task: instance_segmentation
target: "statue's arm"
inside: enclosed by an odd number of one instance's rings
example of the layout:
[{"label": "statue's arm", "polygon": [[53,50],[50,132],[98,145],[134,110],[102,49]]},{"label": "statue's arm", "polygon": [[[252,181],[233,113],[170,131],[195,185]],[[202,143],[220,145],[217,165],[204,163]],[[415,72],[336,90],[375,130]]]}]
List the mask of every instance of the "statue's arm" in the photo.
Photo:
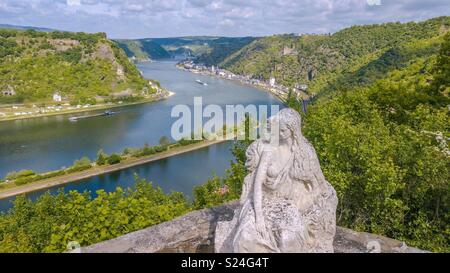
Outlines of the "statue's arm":
[{"label": "statue's arm", "polygon": [[244,179],[241,197],[240,199],[242,205],[250,198],[253,198],[254,190],[254,183],[258,165],[260,161],[260,155],[259,150],[261,145],[259,140],[256,140],[249,146],[246,152],[246,156],[247,158],[245,164],[246,169],[247,167],[248,175]]},{"label": "statue's arm", "polygon": [[258,227],[263,228],[261,225],[264,225],[264,220],[262,210],[262,186],[264,182],[266,179],[266,173],[268,165],[268,152],[263,152],[259,163],[255,177],[254,186],[254,200],[253,200],[257,229]]}]

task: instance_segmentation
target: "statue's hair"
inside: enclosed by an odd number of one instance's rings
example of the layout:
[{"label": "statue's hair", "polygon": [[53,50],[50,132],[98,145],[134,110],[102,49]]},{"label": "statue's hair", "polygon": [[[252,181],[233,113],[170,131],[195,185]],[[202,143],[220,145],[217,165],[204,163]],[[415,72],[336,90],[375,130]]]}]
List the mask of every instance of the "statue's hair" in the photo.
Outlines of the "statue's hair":
[{"label": "statue's hair", "polygon": [[277,115],[279,116],[279,124],[285,124],[287,128],[291,131],[293,139],[292,153],[299,149],[299,147],[301,144],[303,136],[302,137],[301,128],[301,117],[298,112],[290,108],[285,108],[280,111]]},{"label": "statue's hair", "polygon": [[303,181],[304,177],[303,172],[305,171],[302,165],[305,160],[308,161],[311,159],[307,158],[303,158],[309,153],[304,153],[303,149],[309,147],[309,143],[304,137],[301,132],[301,118],[300,114],[296,111],[290,108],[285,108],[279,112],[279,120],[280,124],[283,124],[291,131],[293,140],[291,150],[293,154],[293,161],[289,171],[289,177],[295,181],[301,181],[307,185],[304,185],[312,189],[318,181]]}]

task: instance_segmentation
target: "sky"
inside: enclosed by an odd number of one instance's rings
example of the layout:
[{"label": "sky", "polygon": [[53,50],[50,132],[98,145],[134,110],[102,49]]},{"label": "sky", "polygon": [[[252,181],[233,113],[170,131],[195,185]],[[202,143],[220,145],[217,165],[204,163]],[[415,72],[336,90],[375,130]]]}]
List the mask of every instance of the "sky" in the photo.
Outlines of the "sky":
[{"label": "sky", "polygon": [[98,32],[106,32],[110,38],[133,38],[170,37],[194,35],[225,36],[265,36],[284,33],[332,33],[349,26],[374,23],[420,21],[430,18],[445,15],[450,16],[450,0],[444,0],[210,0],[165,0],[161,1],[147,0],[0,0],[0,24],[36,26],[71,31]]}]

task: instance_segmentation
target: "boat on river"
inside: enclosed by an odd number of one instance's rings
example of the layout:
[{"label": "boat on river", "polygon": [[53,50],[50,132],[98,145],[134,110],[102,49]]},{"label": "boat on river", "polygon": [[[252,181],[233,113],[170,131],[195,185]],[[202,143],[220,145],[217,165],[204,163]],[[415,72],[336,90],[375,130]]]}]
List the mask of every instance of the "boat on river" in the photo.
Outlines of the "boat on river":
[{"label": "boat on river", "polygon": [[202,81],[197,79],[196,82],[202,85],[207,86],[207,83],[203,82]]},{"label": "boat on river", "polygon": [[111,110],[107,110],[102,113],[99,114],[87,115],[75,117],[70,117],[68,121],[75,122],[80,119],[82,119],[94,117],[107,116],[111,116],[117,113]]}]

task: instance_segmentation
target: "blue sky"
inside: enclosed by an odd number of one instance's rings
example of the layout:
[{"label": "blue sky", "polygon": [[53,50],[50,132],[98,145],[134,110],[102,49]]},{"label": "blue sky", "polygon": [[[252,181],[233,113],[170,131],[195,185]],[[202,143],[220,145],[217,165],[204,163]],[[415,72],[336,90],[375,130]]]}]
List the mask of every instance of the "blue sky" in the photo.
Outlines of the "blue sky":
[{"label": "blue sky", "polygon": [[419,21],[438,16],[450,15],[450,0],[444,0],[210,0],[166,0],[162,1],[144,0],[0,0],[0,23],[7,24],[28,25],[60,29],[72,31],[105,32],[112,38],[128,38],[167,37],[193,35],[242,36],[262,36],[283,33],[324,33],[333,32],[355,24],[366,24],[397,21]]}]

